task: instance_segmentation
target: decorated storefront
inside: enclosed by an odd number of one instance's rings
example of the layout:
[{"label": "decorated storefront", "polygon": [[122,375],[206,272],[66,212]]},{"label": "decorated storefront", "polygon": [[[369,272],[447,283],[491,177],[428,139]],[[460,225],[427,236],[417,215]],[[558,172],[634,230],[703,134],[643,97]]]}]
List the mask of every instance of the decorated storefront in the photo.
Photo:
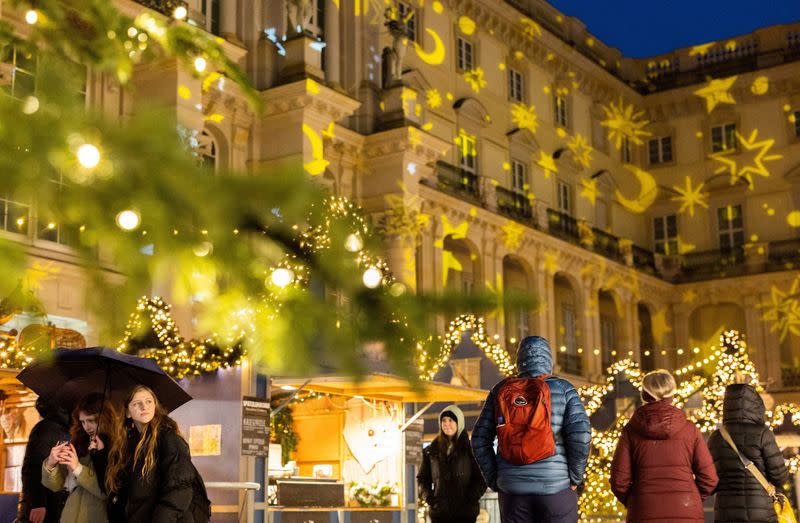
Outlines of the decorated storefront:
[{"label": "decorated storefront", "polygon": [[[430,382],[415,388],[407,380],[389,374],[371,373],[359,380],[338,376],[320,376],[312,378],[273,378],[272,392],[278,406],[291,404],[291,426],[281,425],[279,432],[292,434],[293,452],[283,454],[288,460],[278,460],[276,456],[283,449],[274,445],[270,450],[269,488],[271,522],[305,521],[310,517],[318,517],[322,520],[344,522],[375,521],[379,522],[414,521],[416,517],[415,470],[422,448],[422,429],[420,413],[431,402],[482,401],[488,391],[447,384]],[[283,443],[284,439],[277,433],[275,440]],[[423,405],[414,412],[412,405]]]}]

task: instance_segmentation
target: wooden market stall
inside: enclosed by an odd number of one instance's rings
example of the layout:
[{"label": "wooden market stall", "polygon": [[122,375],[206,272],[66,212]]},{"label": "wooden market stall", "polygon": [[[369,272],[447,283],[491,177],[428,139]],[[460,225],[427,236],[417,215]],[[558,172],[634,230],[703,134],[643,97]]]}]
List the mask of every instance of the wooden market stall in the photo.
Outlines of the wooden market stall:
[{"label": "wooden market stall", "polygon": [[413,404],[423,403],[466,401],[480,402],[486,398],[487,391],[442,383],[430,382],[416,388],[405,379],[390,374],[370,373],[359,380],[341,376],[319,376],[311,378],[272,378],[272,391],[275,396],[295,394],[295,400],[292,404],[293,429],[299,439],[289,463],[270,466],[270,489],[272,494],[271,521],[278,523],[305,521],[310,517],[342,523],[415,521],[416,504],[415,467],[422,450],[422,420],[412,412]]}]

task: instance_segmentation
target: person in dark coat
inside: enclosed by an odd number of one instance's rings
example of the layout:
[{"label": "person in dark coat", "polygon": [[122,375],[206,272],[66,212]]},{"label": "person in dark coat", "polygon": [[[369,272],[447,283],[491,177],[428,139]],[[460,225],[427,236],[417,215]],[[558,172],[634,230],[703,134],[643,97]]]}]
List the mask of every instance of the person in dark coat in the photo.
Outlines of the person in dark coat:
[{"label": "person in dark coat", "polygon": [[423,458],[417,478],[420,498],[424,500],[430,508],[429,513],[432,523],[475,523],[479,512],[479,500],[487,488],[483,477],[473,456],[465,426],[463,412],[455,405],[444,408],[440,415],[440,432],[431,444],[423,452]]},{"label": "person in dark coat", "polygon": [[108,459],[106,474],[106,490],[109,494],[109,521],[126,521],[130,523],[191,523],[208,522],[211,516],[210,505],[202,479],[191,461],[188,445],[180,434],[176,422],[168,416],[151,389],[142,385],[135,387],[124,404],[126,420],[121,425]]},{"label": "person in dark coat", "polygon": [[[504,381],[499,382],[490,392],[474,428],[471,441],[474,454],[489,487],[498,492],[502,522],[507,523],[545,521],[556,523],[577,521],[577,489],[582,486],[590,449],[591,429],[586,411],[574,386],[564,379],[552,376],[545,378],[551,393],[551,424],[556,446],[555,455],[528,465],[515,465],[508,462],[494,451],[494,442],[497,434],[496,397]],[[553,360],[550,347],[546,339],[538,336],[529,336],[520,341],[517,360],[518,377],[533,377],[553,374]]]},{"label": "person in dark coat", "polygon": [[612,462],[610,483],[612,492],[627,509],[627,522],[658,522],[677,521],[703,523],[703,500],[713,493],[718,480],[708,448],[699,429],[689,421],[681,410],[672,405],[676,384],[672,375],[667,370],[655,370],[644,376],[642,383],[642,398],[645,404],[637,409],[622,431]]},{"label": "person in dark coat", "polygon": [[[726,387],[723,405],[723,423],[740,452],[756,465],[770,483],[780,492],[785,493],[785,485],[789,479],[789,474],[782,454],[771,431],[765,424],[765,407],[761,398],[752,386],[745,384],[736,384]],[[720,479],[715,502],[715,522],[758,522],[773,523],[777,521],[772,499],[752,473],[745,469],[736,453],[717,430],[709,437],[709,448]]]},{"label": "person in dark coat", "polygon": [[36,402],[36,408],[42,418],[32,429],[27,444],[21,472],[22,480],[22,488],[17,517],[19,522],[44,523],[57,523],[60,519],[68,494],[65,490],[53,493],[42,484],[41,466],[44,461],[49,455],[51,448],[61,441],[69,440],[69,414],[67,410],[40,396]]}]

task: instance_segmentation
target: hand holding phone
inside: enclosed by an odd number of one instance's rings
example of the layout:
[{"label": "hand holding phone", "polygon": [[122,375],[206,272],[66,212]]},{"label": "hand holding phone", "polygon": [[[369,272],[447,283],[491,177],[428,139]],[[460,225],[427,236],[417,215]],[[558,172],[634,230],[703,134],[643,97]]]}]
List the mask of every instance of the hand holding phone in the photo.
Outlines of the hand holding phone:
[{"label": "hand holding phone", "polygon": [[67,442],[59,441],[51,450],[48,456],[46,464],[48,469],[53,469],[56,465],[60,463],[64,447],[69,443]]}]

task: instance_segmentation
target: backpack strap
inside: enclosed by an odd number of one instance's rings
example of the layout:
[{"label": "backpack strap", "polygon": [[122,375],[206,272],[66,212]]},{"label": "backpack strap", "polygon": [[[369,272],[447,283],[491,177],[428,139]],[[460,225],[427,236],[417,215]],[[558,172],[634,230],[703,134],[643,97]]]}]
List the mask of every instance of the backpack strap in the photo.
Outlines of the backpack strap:
[{"label": "backpack strap", "polygon": [[769,482],[753,462],[745,457],[738,449],[724,424],[719,430],[723,438],[734,451],[737,455],[742,463],[745,469],[749,471],[767,492],[770,496],[774,496],[776,489]]}]

